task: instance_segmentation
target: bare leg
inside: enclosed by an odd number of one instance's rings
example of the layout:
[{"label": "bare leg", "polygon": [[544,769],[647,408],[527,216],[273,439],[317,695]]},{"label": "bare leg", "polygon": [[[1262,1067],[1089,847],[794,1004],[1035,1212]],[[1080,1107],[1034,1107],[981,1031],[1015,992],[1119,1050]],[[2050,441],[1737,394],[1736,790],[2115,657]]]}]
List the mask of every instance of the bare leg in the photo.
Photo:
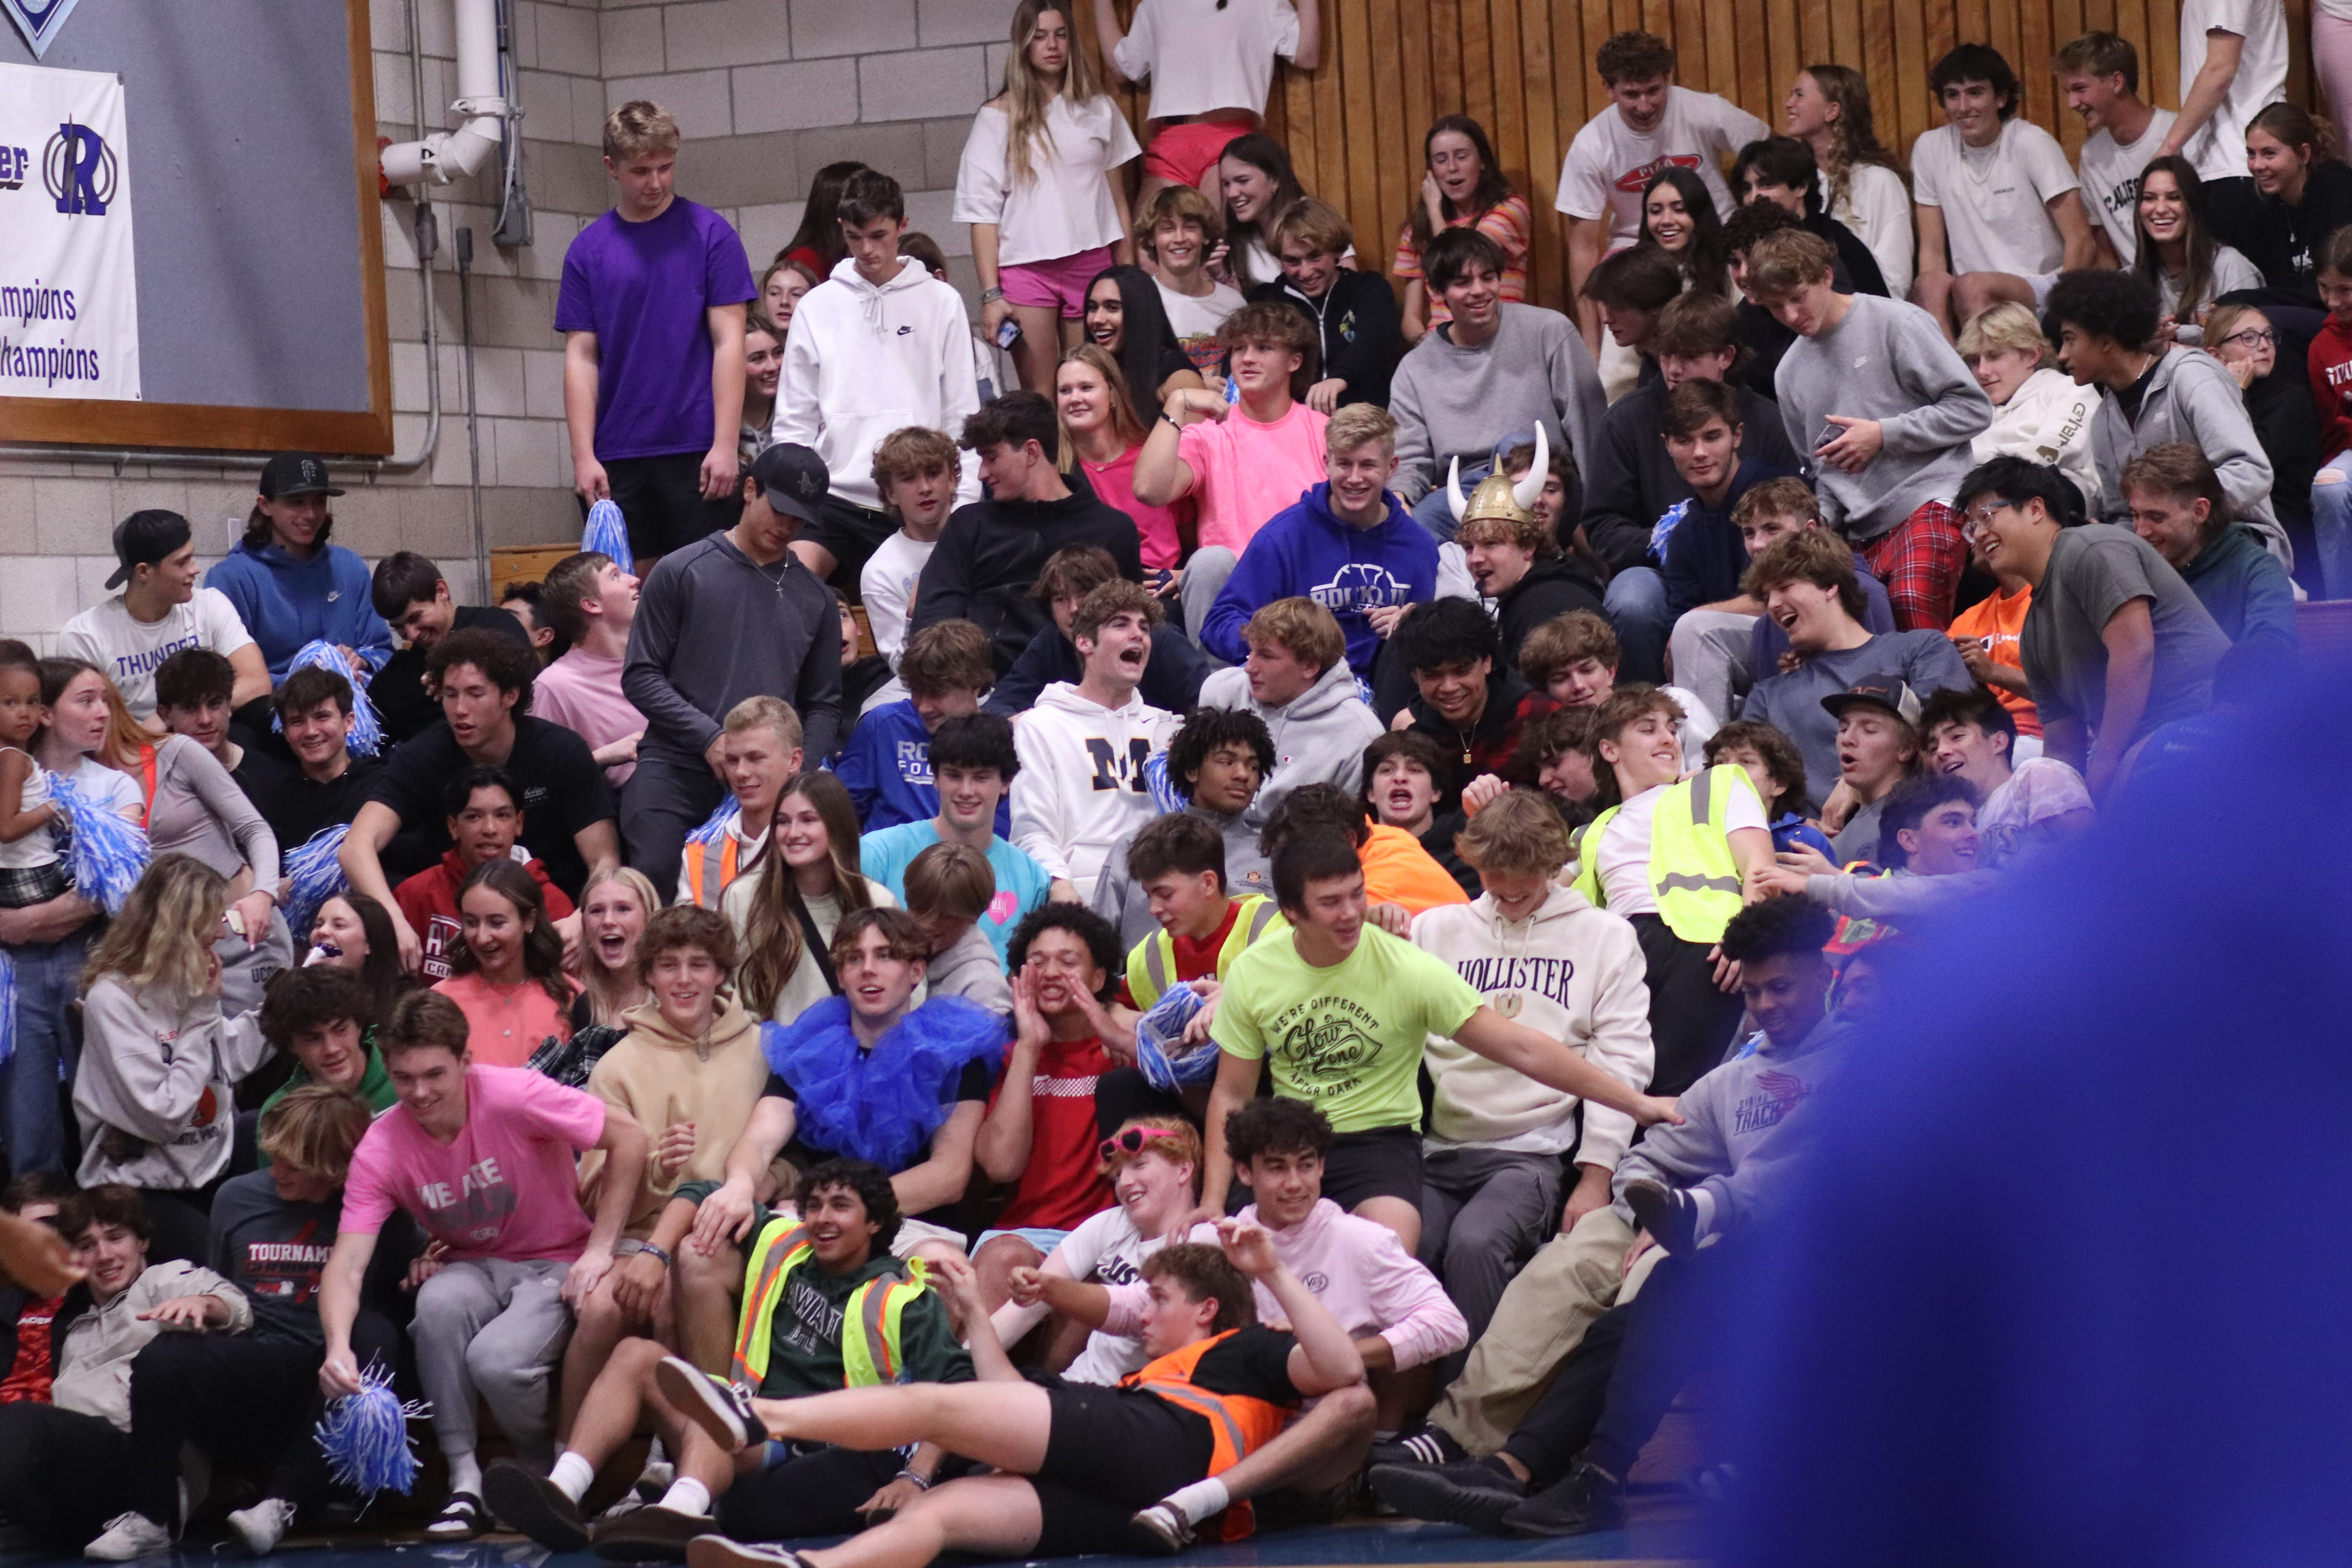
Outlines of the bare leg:
[{"label": "bare leg", "polygon": [[1328,1394],[1271,1440],[1218,1476],[1233,1500],[1242,1500],[1286,1488],[1322,1491],[1339,1484],[1361,1466],[1370,1445],[1376,1400],[1369,1389],[1360,1384]]},{"label": "bare leg", "polygon": [[795,539],[787,546],[791,553],[822,583],[829,579],[837,563],[832,552],[812,542]]},{"label": "bare leg", "polygon": [[1037,1268],[1045,1259],[1035,1247],[1019,1236],[1006,1234],[990,1239],[979,1250],[973,1260],[984,1302],[992,1313],[1011,1297],[1010,1274],[1016,1268]]},{"label": "bare leg", "polygon": [[1417,1252],[1422,1228],[1422,1218],[1417,1205],[1404,1199],[1391,1196],[1376,1196],[1360,1202],[1352,1211],[1355,1215],[1386,1226],[1397,1234],[1408,1255]]},{"label": "bare leg", "polygon": [[1954,279],[1951,300],[1951,313],[1956,325],[1963,326],[1976,315],[1996,303],[2015,302],[2030,309],[2035,304],[2032,285],[2023,278],[2001,272],[1970,272]]},{"label": "bare leg", "polygon": [[609,1271],[578,1311],[574,1331],[566,1347],[562,1364],[556,1432],[560,1442],[569,1446],[570,1434],[589,1392],[608,1365],[615,1347],[631,1332],[643,1333],[651,1325],[623,1310],[614,1296],[615,1271]]},{"label": "bare leg", "polygon": [[652,1382],[652,1371],[667,1352],[662,1345],[650,1339],[632,1337],[620,1340],[583,1396],[563,1447],[598,1468],[633,1436],[647,1398],[656,1397]]},{"label": "bare leg", "polygon": [[723,1375],[730,1368],[738,1313],[737,1300],[740,1291],[745,1264],[740,1249],[724,1242],[708,1255],[700,1254],[690,1240],[679,1248],[673,1272],[673,1300],[680,1353],[708,1373]]},{"label": "bare leg", "polygon": [[1056,364],[1060,349],[1058,311],[1055,308],[1016,305],[1011,308],[1021,331],[1011,350],[1023,387],[1052,398]]},{"label": "bare leg", "polygon": [[1030,1554],[1042,1533],[1042,1516],[1036,1492],[1024,1478],[1007,1476],[961,1478],[924,1495],[887,1523],[857,1533],[839,1545],[803,1554],[817,1568],[923,1568],[947,1551],[964,1551],[986,1558],[1023,1559]]},{"label": "bare leg", "polygon": [[1033,1473],[1044,1461],[1051,1424],[1051,1407],[1046,1390],[1031,1384],[997,1382],[951,1384],[920,1384],[845,1390],[783,1400],[752,1399],[752,1409],[772,1436],[874,1451],[929,1441],[982,1464],[1023,1474]]},{"label": "bare leg", "polygon": [[1950,274],[1939,272],[1922,272],[1915,279],[1910,300],[1931,315],[1949,340],[1954,336],[1954,329],[1950,314],[1951,296],[1954,281]]}]

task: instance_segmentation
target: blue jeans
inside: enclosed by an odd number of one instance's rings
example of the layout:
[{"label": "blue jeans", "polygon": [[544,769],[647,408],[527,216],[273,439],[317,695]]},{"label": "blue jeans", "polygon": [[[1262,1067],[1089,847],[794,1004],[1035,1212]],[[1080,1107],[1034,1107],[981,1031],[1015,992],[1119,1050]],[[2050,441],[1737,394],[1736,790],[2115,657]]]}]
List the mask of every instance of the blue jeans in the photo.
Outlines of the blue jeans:
[{"label": "blue jeans", "polygon": [[1604,610],[1617,633],[1621,647],[1620,679],[1628,681],[1661,683],[1664,680],[1664,655],[1674,621],[1661,574],[1647,566],[1620,570],[1609,580],[1604,597]]},{"label": "blue jeans", "polygon": [[[1410,509],[1411,515],[1442,543],[1454,541],[1458,525],[1447,494],[1445,479],[1449,465],[1440,465],[1438,482]],[[1479,483],[1494,471],[1493,461],[1488,459],[1465,465],[1460,479],[1461,490],[1466,503]]]},{"label": "blue jeans", "polygon": [[68,1007],[76,999],[89,938],[88,928],[55,942],[10,946],[5,952],[14,967],[16,990],[16,1048],[0,1078],[0,1093],[5,1093],[5,1137],[11,1174],[69,1169],[58,1102],[60,1079],[71,1077],[77,1052],[69,1027]]},{"label": "blue jeans", "polygon": [[2352,598],[2352,451],[2339,452],[2322,464],[2311,491],[2311,509],[2324,595],[2330,599]]}]

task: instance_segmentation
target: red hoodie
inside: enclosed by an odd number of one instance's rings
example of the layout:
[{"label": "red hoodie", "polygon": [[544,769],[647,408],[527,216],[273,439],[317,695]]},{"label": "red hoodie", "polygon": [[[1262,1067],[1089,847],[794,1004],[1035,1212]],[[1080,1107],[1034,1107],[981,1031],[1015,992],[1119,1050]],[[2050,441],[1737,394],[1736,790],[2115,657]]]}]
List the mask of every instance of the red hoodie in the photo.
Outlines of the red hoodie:
[{"label": "red hoodie", "polygon": [[2311,342],[2307,357],[2308,378],[2321,426],[2319,455],[2324,463],[2352,447],[2352,330],[2331,314]]},{"label": "red hoodie", "polygon": [[[467,871],[453,847],[432,868],[404,879],[394,890],[396,904],[421,942],[423,952],[421,966],[425,983],[429,985],[449,977],[451,971],[446,950],[460,930],[457,896]],[[560,920],[573,913],[574,907],[565,893],[551,882],[541,861],[535,858],[523,863],[539,886],[550,917]]]}]

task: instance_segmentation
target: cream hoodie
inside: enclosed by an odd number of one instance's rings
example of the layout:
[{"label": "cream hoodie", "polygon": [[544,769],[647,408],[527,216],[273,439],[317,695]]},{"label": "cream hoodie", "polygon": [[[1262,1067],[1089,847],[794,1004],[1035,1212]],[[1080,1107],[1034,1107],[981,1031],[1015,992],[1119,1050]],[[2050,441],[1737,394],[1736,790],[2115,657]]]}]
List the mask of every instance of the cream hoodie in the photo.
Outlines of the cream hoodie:
[{"label": "cream hoodie", "polygon": [[1020,715],[1013,730],[1020,769],[1011,788],[1011,838],[1054,878],[1072,881],[1082,901],[1092,902],[1096,882],[1113,842],[1160,816],[1145,777],[1145,764],[1152,754],[1165,749],[1180,721],[1178,716],[1145,703],[1139,694],[1115,710],[1080,695],[1076,684],[1056,681],[1045,687],[1033,708]]},{"label": "cream hoodie", "polygon": [[[665,1174],[649,1158],[640,1193],[633,1206],[624,1235],[640,1240],[650,1235],[669,1197],[685,1182],[724,1180],[726,1157],[746,1125],[769,1076],[757,1025],[729,989],[720,991],[720,1007],[709,1034],[698,1041],[682,1036],[650,1002],[625,1011],[620,1021],[629,1032],[600,1059],[589,1077],[588,1090],[636,1120],[656,1151],[666,1128],[688,1121],[695,1127],[694,1151],[681,1170]],[[604,1156],[602,1150],[589,1150],[580,1159],[583,1202],[593,1210]]]},{"label": "cream hoodie", "polygon": [[[1623,917],[1596,908],[1571,889],[1555,886],[1527,921],[1515,925],[1502,919],[1491,896],[1429,910],[1412,921],[1412,942],[1451,965],[1503,1016],[1570,1047],[1633,1089],[1643,1089],[1654,1072],[1644,963],[1633,927]],[[1431,1036],[1424,1058],[1434,1085],[1427,1142],[1433,1150],[1465,1143],[1516,1152],[1559,1153],[1577,1143],[1576,1099],[1471,1052],[1447,1037]],[[1633,1137],[1633,1121],[1619,1110],[1588,1103],[1578,1162],[1612,1169]]]}]

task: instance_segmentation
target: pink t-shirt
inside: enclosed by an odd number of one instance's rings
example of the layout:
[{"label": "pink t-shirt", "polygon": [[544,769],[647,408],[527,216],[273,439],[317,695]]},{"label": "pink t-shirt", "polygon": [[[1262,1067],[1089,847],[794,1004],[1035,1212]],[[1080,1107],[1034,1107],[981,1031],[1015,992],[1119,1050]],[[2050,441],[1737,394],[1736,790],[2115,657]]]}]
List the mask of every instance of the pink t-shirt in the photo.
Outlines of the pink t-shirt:
[{"label": "pink t-shirt", "polygon": [[1220,545],[1240,553],[1265,521],[1298,502],[1303,492],[1327,478],[1325,433],[1328,417],[1296,402],[1286,415],[1269,425],[1250,418],[1239,404],[1230,406],[1224,420],[1202,419],[1184,427],[1178,454],[1195,476],[1192,494],[1199,500],[1199,545]]},{"label": "pink t-shirt", "polygon": [[395,1206],[408,1211],[456,1258],[495,1258],[511,1261],[576,1258],[593,1227],[579,1200],[575,1152],[594,1146],[603,1136],[607,1110],[602,1099],[527,1070],[476,1066],[467,1071],[467,1120],[455,1140],[445,1145],[422,1130],[405,1106],[396,1104],[373,1122],[352,1156],[339,1228],[376,1235]]},{"label": "pink t-shirt", "polygon": [[1138,525],[1142,563],[1146,568],[1174,570],[1182,560],[1181,532],[1193,525],[1198,510],[1193,496],[1187,495],[1168,507],[1147,506],[1135,500],[1132,489],[1133,474],[1141,447],[1129,447],[1120,457],[1103,466],[1079,459],[1099,500],[1129,514]]},{"label": "pink t-shirt", "polygon": [[[627,736],[641,734],[648,727],[646,718],[623,694],[621,679],[624,659],[592,655],[583,648],[573,648],[547,666],[533,679],[530,714],[569,729],[581,735],[593,751]],[[632,760],[605,766],[608,782],[616,788],[625,783],[636,765]]]},{"label": "pink t-shirt", "polygon": [[493,986],[476,972],[453,975],[432,987],[456,1003],[467,1018],[469,1052],[478,1064],[493,1067],[523,1068],[546,1040],[567,1041],[572,1035],[568,1005],[559,1005],[542,984],[528,980],[513,987]]}]

